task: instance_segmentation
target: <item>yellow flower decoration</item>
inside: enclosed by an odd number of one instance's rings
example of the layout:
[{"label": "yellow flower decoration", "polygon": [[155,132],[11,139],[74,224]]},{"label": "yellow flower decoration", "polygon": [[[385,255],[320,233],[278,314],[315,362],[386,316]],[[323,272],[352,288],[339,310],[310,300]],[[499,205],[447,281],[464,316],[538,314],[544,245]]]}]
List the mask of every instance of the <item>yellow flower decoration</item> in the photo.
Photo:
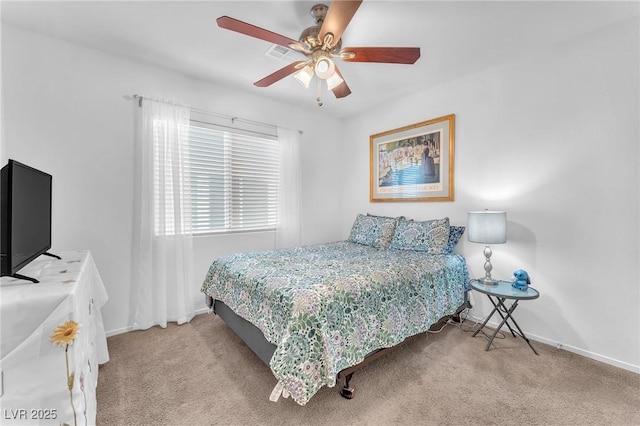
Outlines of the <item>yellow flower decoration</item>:
[{"label": "yellow flower decoration", "polygon": [[70,320],[57,327],[51,337],[52,344],[62,346],[72,344],[78,332],[79,328],[79,324],[72,320]]}]

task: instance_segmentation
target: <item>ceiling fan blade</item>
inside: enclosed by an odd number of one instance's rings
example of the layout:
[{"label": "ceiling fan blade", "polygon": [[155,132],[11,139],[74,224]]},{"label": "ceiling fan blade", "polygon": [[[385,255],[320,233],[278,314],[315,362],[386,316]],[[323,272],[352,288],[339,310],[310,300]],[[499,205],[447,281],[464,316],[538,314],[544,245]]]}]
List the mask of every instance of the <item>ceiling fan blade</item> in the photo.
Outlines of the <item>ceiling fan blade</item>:
[{"label": "ceiling fan blade", "polygon": [[259,27],[247,23],[227,16],[222,16],[216,20],[219,27],[240,33],[276,44],[286,47],[298,50],[303,46],[300,42]]},{"label": "ceiling fan blade", "polygon": [[307,62],[303,61],[298,61],[290,64],[286,66],[264,78],[254,83],[255,86],[260,87],[267,87],[287,76],[294,73],[303,66]]},{"label": "ceiling fan blade", "polygon": [[336,98],[342,98],[347,96],[351,94],[351,91],[338,68],[336,66],[335,71],[343,80],[343,82],[332,90],[333,93]]},{"label": "ceiling fan blade", "polygon": [[420,56],[420,48],[414,47],[346,47],[340,53],[342,59],[347,62],[369,62],[388,63],[411,64],[415,63]]},{"label": "ceiling fan blade", "polygon": [[333,38],[332,45],[336,45],[354,15],[362,2],[362,0],[351,1],[341,0],[333,0],[330,5],[318,36],[319,39],[322,43],[327,33],[333,34]]}]

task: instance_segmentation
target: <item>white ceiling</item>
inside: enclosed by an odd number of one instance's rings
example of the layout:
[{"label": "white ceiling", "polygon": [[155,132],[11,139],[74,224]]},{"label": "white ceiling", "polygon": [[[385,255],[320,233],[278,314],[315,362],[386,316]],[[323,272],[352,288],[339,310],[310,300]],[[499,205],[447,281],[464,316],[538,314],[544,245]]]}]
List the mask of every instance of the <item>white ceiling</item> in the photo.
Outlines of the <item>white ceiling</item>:
[{"label": "white ceiling", "polygon": [[[617,22],[638,16],[640,7],[637,1],[616,2],[608,1],[530,1],[385,1],[365,0],[343,34],[343,46],[394,46],[421,47],[421,58],[413,65],[337,62],[352,92],[351,96],[336,100],[323,88],[324,111],[329,114],[346,117],[374,105],[390,101],[411,93],[571,39]],[[147,62],[195,77],[307,108],[315,108],[316,84],[306,90],[291,76],[267,88],[256,88],[252,83],[288,64],[264,54],[272,46],[267,42],[216,27],[216,17],[227,15],[296,40],[305,28],[315,24],[308,12],[317,1],[104,1],[46,1],[42,2],[2,1],[1,19],[3,23],[118,55]]]}]

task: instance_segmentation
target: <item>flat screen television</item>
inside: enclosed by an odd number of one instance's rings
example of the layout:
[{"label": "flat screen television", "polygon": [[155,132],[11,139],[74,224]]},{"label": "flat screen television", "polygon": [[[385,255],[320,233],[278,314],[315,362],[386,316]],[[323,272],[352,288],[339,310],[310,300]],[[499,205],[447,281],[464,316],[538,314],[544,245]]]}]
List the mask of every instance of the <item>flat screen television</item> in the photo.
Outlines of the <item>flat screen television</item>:
[{"label": "flat screen television", "polygon": [[36,280],[16,273],[41,254],[46,254],[51,247],[52,179],[51,175],[13,160],[9,160],[0,172],[1,207],[0,214],[1,275],[14,277],[39,282]]}]

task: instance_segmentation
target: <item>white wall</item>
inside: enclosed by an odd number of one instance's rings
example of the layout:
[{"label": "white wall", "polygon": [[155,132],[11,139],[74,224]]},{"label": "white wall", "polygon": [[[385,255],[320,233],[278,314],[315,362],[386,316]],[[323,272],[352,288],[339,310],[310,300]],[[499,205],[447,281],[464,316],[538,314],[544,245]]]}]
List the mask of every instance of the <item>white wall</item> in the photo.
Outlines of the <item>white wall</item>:
[{"label": "white wall", "polygon": [[[0,55],[0,167],[4,166],[7,162],[6,151],[6,144],[4,134],[4,104],[3,87],[1,79],[2,71],[2,55]],[[2,12],[1,13],[2,8],[0,6],[0,47],[2,44],[2,25],[3,25],[1,20]]]},{"label": "white wall", "polygon": [[[466,225],[466,212],[485,208],[507,210],[508,243],[493,246],[494,277],[510,279],[514,269],[525,268],[542,296],[537,300],[520,303],[515,316],[525,331],[536,339],[640,372],[639,220],[639,25],[636,19],[536,54],[461,78],[351,119],[345,141],[346,157],[358,160],[351,162],[352,175],[345,180],[343,232],[347,232],[358,212],[372,212],[423,219],[449,216],[453,224]],[[369,135],[452,113],[456,114],[455,202],[425,203],[369,203]],[[472,277],[484,276],[482,246],[467,242],[465,237],[458,250],[466,256]],[[481,318],[489,313],[489,302],[476,293],[473,314]]]},{"label": "white wall", "polygon": [[[109,294],[109,300],[102,311],[107,333],[126,331],[128,323],[133,211],[133,114],[136,102],[124,100],[123,95],[139,94],[176,99],[200,109],[303,130],[301,151],[303,196],[303,243],[310,243],[343,238],[335,221],[341,209],[334,190],[342,183],[339,173],[327,173],[323,165],[332,162],[332,153],[341,145],[342,123],[320,113],[310,97],[310,112],[166,71],[18,29],[5,24],[2,28],[2,73],[4,96],[6,158],[13,158],[54,175],[52,252],[90,248]],[[200,292],[200,285],[213,258],[232,252],[274,248],[273,233],[251,233],[197,238],[194,243],[197,281],[193,286],[194,301],[204,308],[204,297]],[[324,124],[317,126],[319,116]]]},{"label": "white wall", "polygon": [[[3,158],[16,158],[54,175],[54,251],[89,248],[93,253],[111,299],[103,310],[107,331],[122,331],[128,326],[133,190],[133,104],[121,96],[134,93],[176,98],[202,109],[303,129],[303,237],[305,243],[342,239],[347,234],[357,212],[401,214],[418,219],[449,216],[454,224],[466,224],[466,211],[487,208],[508,210],[508,244],[494,246],[494,276],[508,278],[517,267],[529,270],[541,299],[522,303],[517,312],[519,322],[531,337],[640,372],[639,262],[638,85],[638,20],[634,20],[546,51],[467,76],[349,119],[349,126],[329,117],[322,117],[326,125],[315,127],[318,110],[305,111],[176,74],[2,25],[2,66],[5,136]],[[456,201],[435,203],[369,203],[369,135],[451,113],[456,113]],[[211,258],[238,250],[271,248],[273,237],[269,233],[197,238],[195,243],[198,274],[204,275]],[[463,241],[458,249],[468,258],[471,274],[478,277],[482,270],[481,246]],[[340,152],[349,175],[327,174],[322,165],[335,161],[333,152]],[[474,314],[481,317],[488,312],[486,301],[476,294]],[[200,299],[198,283],[194,284],[194,297]],[[336,197],[335,187],[344,191]]]}]

